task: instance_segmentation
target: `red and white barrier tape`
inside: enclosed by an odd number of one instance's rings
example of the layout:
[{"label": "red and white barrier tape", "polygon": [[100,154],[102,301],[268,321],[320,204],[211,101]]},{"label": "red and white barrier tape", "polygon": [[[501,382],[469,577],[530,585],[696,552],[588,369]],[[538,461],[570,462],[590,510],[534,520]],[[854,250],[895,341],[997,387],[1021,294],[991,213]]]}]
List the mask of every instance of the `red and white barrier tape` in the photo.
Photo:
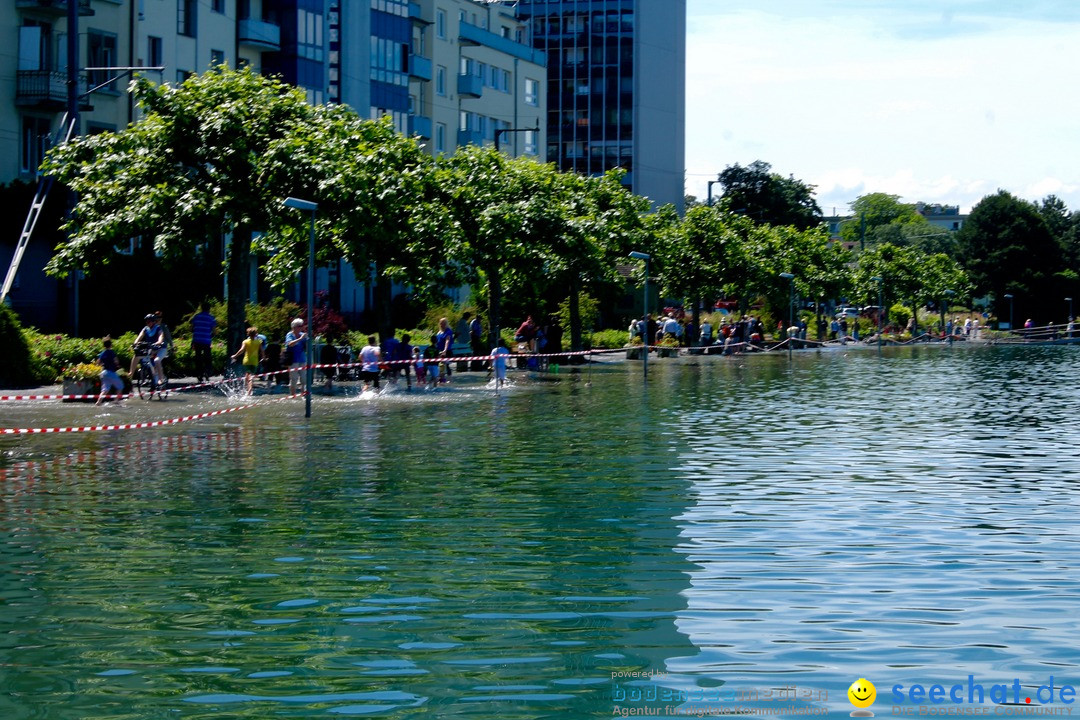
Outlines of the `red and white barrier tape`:
[{"label": "red and white barrier tape", "polygon": [[44,434],[63,433],[77,433],[98,431],[140,429],[160,427],[222,415],[254,407],[253,403],[249,404],[200,414],[163,420],[124,424],[88,426],[60,427],[32,428],[0,428],[0,435]]},{"label": "red and white barrier tape", "polygon": [[[498,357],[509,361],[524,358],[553,358],[624,352],[625,348],[555,353],[511,353],[502,355],[456,356],[401,360],[379,360],[380,368],[385,369],[391,366],[445,363],[453,362],[490,361]],[[98,394],[32,394],[28,395],[0,395],[0,401],[57,400],[97,400]],[[230,381],[243,380],[243,375],[231,378],[169,388],[167,392],[176,393],[203,388],[216,387]],[[362,362],[318,364],[311,365],[311,369],[344,368],[353,368],[362,367]],[[291,372],[290,368],[280,370],[254,374],[252,378],[263,379]],[[133,397],[133,392],[122,396],[107,395],[105,399],[125,399]],[[293,370],[307,371],[308,365],[291,368]]]},{"label": "red and white barrier tape", "polygon": [[[37,395],[0,395],[0,401],[31,400],[78,399],[96,400],[99,396],[98,394],[41,394]],[[111,400],[120,400],[133,397],[133,393],[123,394],[124,395],[110,394],[105,395],[104,399]]]}]

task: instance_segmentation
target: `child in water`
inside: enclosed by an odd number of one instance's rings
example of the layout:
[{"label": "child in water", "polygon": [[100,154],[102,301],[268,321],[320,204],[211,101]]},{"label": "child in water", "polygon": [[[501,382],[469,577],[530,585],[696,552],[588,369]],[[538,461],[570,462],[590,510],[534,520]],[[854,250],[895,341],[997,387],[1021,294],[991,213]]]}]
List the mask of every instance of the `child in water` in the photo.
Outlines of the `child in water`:
[{"label": "child in water", "polygon": [[412,357],[415,362],[415,372],[418,387],[422,387],[426,382],[426,371],[424,359],[422,358],[419,346],[412,349]]},{"label": "child in water", "polygon": [[505,384],[506,380],[507,366],[507,356],[511,353],[507,347],[504,339],[500,337],[497,345],[491,352],[493,359],[492,363],[496,382],[496,388],[500,387]]}]

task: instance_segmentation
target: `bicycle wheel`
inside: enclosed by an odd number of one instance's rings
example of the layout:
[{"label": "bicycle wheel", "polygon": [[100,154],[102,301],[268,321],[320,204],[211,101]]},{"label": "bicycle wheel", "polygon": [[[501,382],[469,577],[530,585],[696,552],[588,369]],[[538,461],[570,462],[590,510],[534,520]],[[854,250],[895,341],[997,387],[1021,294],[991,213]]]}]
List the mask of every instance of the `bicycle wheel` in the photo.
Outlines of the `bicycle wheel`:
[{"label": "bicycle wheel", "polygon": [[152,374],[144,361],[140,361],[137,366],[135,376],[133,379],[133,385],[141,400],[148,393],[152,395],[153,389],[153,378]]}]

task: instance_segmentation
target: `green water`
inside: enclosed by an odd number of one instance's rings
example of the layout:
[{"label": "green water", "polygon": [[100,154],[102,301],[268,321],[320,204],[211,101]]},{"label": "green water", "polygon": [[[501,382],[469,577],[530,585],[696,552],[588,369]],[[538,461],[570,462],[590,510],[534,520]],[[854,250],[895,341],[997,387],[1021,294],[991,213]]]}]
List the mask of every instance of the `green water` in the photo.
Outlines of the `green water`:
[{"label": "green water", "polygon": [[[474,381],[436,392],[314,399],[314,417],[305,421],[301,403],[264,400],[248,411],[158,430],[0,440],[0,718],[611,717],[614,710],[705,702],[716,712],[735,707],[730,694],[795,687],[806,696],[783,706],[847,716],[846,687],[861,676],[878,684],[878,715],[887,714],[889,687],[977,680],[1028,685],[1080,683],[1077,616],[1076,441],[1078,354],[1062,347],[838,353],[652,362],[647,390],[638,364],[613,364],[588,374],[522,375],[501,395]],[[114,409],[46,404],[0,404],[4,426],[121,422],[217,409],[232,401],[199,396]],[[663,672],[637,681],[615,673]]]}]

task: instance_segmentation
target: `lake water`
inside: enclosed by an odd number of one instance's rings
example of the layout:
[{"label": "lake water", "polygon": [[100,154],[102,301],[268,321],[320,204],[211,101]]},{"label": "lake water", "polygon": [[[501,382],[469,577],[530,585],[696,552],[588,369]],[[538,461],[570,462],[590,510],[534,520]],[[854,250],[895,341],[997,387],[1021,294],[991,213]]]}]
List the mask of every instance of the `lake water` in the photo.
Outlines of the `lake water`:
[{"label": "lake water", "polygon": [[[966,683],[1021,685],[1021,704],[1041,685],[1080,685],[1080,554],[1077,504],[1080,353],[1071,347],[832,352],[760,357],[652,361],[647,389],[638,363],[615,363],[586,374],[522,375],[501,395],[474,382],[431,393],[313,400],[314,418],[304,420],[302,403],[264,399],[253,409],[167,429],[0,439],[0,718],[264,718],[269,717],[596,718],[648,708],[661,717],[698,706],[714,714],[748,709],[784,717],[849,714],[847,687],[862,676],[877,684],[877,715],[889,715],[892,686]],[[84,424],[181,415],[228,406],[224,398],[174,396],[167,402],[108,409],[47,403],[0,403],[1,426]]]}]

